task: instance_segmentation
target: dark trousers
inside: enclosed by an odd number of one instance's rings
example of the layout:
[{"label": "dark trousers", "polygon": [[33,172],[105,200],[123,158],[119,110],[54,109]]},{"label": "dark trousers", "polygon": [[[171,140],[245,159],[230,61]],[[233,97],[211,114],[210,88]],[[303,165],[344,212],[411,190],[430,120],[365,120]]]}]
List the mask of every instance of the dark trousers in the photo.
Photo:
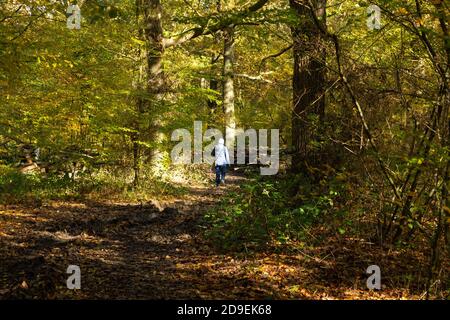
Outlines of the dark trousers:
[{"label": "dark trousers", "polygon": [[215,166],[216,178],[216,184],[217,186],[220,184],[221,180],[225,180],[225,176],[227,168],[227,165],[217,165]]}]

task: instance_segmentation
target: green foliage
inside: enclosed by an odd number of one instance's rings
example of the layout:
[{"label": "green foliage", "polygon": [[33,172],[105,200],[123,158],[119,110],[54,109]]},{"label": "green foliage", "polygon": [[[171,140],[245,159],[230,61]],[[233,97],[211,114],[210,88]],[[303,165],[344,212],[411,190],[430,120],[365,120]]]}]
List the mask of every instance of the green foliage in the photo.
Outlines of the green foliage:
[{"label": "green foliage", "polygon": [[38,201],[38,202],[45,198],[49,199],[60,198],[58,199],[79,198],[84,192],[82,190],[86,188],[86,184],[82,183],[75,183],[66,176],[62,177],[55,176],[45,177],[39,173],[35,173],[23,174],[15,169],[4,166],[0,166],[0,202],[5,203],[18,203]]},{"label": "green foliage", "polygon": [[207,234],[216,244],[225,249],[238,248],[260,247],[274,243],[284,243],[290,241],[303,240],[307,239],[310,227],[322,222],[329,216],[333,209],[333,200],[339,193],[332,190],[327,194],[316,195],[314,192],[305,197],[303,201],[293,201],[290,194],[300,179],[291,179],[267,180],[262,179],[256,182],[241,185],[238,192],[231,192],[223,198],[217,208],[209,211],[204,217],[210,226]]},{"label": "green foliage", "polygon": [[9,194],[10,195],[19,196],[25,194],[29,192],[35,188],[40,182],[39,176],[33,174],[25,175],[14,169],[10,168],[6,166],[0,166],[0,196],[4,197]]},{"label": "green foliage", "polygon": [[[138,187],[133,187],[129,182],[130,172],[126,170],[107,169],[97,170],[94,174],[88,173],[79,173],[76,179],[72,179],[66,174],[54,174],[31,173],[23,174],[16,169],[4,165],[0,165],[0,202],[5,204],[30,202],[48,200],[63,200],[92,198],[104,200],[117,200],[137,202],[148,201],[153,198],[164,196],[181,196],[186,194],[188,190],[185,186],[173,183],[168,180],[161,180],[145,179]],[[191,179],[199,179],[198,173],[193,172]],[[144,170],[144,178],[146,173]]]}]

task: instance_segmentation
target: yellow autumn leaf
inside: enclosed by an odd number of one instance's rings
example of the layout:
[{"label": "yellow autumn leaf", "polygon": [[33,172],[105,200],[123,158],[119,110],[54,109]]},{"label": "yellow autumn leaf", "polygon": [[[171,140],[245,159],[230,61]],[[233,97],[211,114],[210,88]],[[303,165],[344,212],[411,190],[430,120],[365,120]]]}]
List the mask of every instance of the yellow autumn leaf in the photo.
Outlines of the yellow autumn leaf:
[{"label": "yellow autumn leaf", "polygon": [[25,280],[21,283],[20,287],[24,289],[28,289],[29,287],[26,281]]}]

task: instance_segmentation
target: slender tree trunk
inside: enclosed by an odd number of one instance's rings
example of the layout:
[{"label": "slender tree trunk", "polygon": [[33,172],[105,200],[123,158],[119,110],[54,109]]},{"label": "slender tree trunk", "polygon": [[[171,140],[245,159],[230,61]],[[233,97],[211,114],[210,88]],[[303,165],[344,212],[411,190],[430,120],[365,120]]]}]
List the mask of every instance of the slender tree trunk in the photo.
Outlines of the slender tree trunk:
[{"label": "slender tree trunk", "polygon": [[[290,0],[290,7],[295,10],[299,19],[298,25],[292,28],[294,64],[293,77],[293,102],[292,125],[292,143],[295,151],[292,168],[294,172],[300,172],[303,168],[304,163],[314,161],[314,151],[311,142],[317,138],[318,129],[323,119],[325,111],[325,90],[324,86],[325,78],[325,57],[326,57],[322,34],[315,24],[307,1],[301,0]],[[326,24],[325,18],[326,16],[325,10],[326,0],[313,0],[315,13],[325,27]]]},{"label": "slender tree trunk", "polygon": [[[216,62],[216,58],[214,54],[212,54],[211,61],[210,73],[209,88],[211,90],[217,91],[218,89],[218,81],[216,77],[216,73],[214,71],[214,66]],[[208,106],[211,113],[215,113],[214,112],[217,108],[217,101],[214,99],[208,99]]]},{"label": "slender tree trunk", "polygon": [[[133,155],[133,170],[134,174],[133,185],[135,186],[139,184],[141,161],[141,150],[139,142],[141,138],[142,132],[146,128],[142,128],[140,120],[144,115],[147,109],[147,100],[142,95],[146,88],[147,76],[147,63],[146,59],[147,55],[147,51],[145,46],[140,46],[138,49],[137,55],[139,59],[139,63],[138,70],[134,85],[134,89],[138,92],[136,99],[136,107],[137,117],[134,121],[133,128],[136,131],[131,134],[131,136]],[[145,42],[144,31],[144,27],[143,14],[146,3],[142,0],[136,0],[136,18],[138,26],[138,39]]]},{"label": "slender tree trunk", "polygon": [[233,157],[234,151],[234,136],[236,127],[235,110],[235,106],[234,102],[235,98],[234,87],[234,52],[235,48],[234,33],[234,26],[229,26],[223,30],[224,38],[223,65],[223,107],[225,115],[225,125],[227,132],[226,143],[229,149],[230,157]]},{"label": "slender tree trunk", "polygon": [[[209,89],[211,90],[218,91],[219,89],[219,81],[217,78],[217,73],[215,65],[219,59],[220,58],[220,54],[216,56],[216,54],[212,52],[211,57],[210,72]],[[209,99],[208,101],[208,105],[211,116],[212,115],[216,112],[218,105],[217,100],[215,99]],[[216,0],[216,4],[215,8],[217,13],[220,13],[222,8],[221,0]],[[213,34],[214,43],[219,45],[220,41],[220,37],[216,34]]]},{"label": "slender tree trunk", "polygon": [[140,168],[140,157],[139,152],[140,152],[139,148],[138,139],[138,132],[131,134],[131,138],[133,146],[133,173],[134,171],[133,185],[136,186],[139,184]]}]

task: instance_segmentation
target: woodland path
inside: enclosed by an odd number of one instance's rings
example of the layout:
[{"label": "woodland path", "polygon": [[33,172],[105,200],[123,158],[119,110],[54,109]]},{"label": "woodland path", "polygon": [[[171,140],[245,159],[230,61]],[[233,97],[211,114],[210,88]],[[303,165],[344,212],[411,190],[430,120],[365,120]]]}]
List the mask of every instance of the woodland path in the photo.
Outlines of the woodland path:
[{"label": "woodland path", "polygon": [[[366,276],[363,271],[372,258],[363,250],[351,247],[352,243],[341,244],[329,238],[326,245],[318,248],[284,252],[246,252],[220,253],[204,238],[202,216],[207,210],[214,207],[218,197],[231,190],[236,190],[246,177],[230,173],[226,186],[217,189],[208,185],[190,185],[189,199],[181,199],[163,204],[158,202],[135,204],[122,203],[78,202],[57,202],[31,208],[20,206],[8,206],[0,209],[0,299],[34,298],[47,299],[280,299],[387,298],[401,298],[405,293],[392,291],[377,293],[369,292],[364,288]],[[81,270],[81,290],[68,290],[66,284],[68,265],[78,265]]]},{"label": "woodland path", "polygon": [[[250,292],[247,285],[242,292],[235,292],[239,284],[247,284],[248,280],[233,276],[233,272],[216,272],[214,265],[227,263],[231,269],[237,263],[230,257],[212,252],[212,248],[203,240],[202,229],[199,225],[203,213],[213,206],[218,197],[237,186],[244,178],[238,175],[229,175],[227,185],[216,188],[209,186],[190,186],[190,199],[162,204],[156,201],[145,204],[110,204],[90,202],[82,203],[56,203],[38,208],[24,208],[20,206],[7,206],[0,216],[0,252],[2,259],[0,270],[0,298],[21,298],[162,299],[172,298],[181,299],[245,297],[251,298],[256,294],[260,297],[266,296],[263,291]],[[67,265],[80,265],[81,273],[81,290],[68,290],[65,285]]]}]

